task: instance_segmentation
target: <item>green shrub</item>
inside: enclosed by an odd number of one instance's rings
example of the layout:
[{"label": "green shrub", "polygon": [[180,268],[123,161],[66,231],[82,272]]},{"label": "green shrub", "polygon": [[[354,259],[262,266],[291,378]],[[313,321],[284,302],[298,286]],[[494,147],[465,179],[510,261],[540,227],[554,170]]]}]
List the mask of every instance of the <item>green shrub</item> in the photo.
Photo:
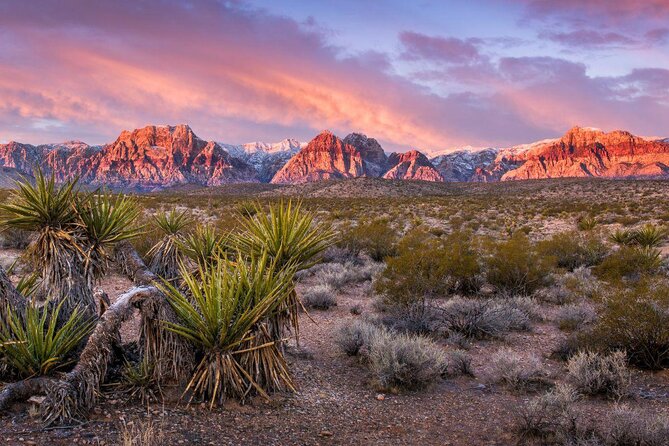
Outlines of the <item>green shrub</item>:
[{"label": "green shrub", "polygon": [[669,283],[657,278],[649,278],[640,282],[632,288],[615,288],[604,300],[599,319],[590,338],[592,342],[603,345],[610,350],[623,350],[627,352],[628,359],[631,363],[644,368],[657,369],[669,367]]},{"label": "green shrub", "polygon": [[516,233],[513,237],[506,241],[492,245],[490,254],[486,259],[485,263],[487,280],[492,285],[501,290],[521,294],[530,294],[545,284],[548,276],[551,271],[551,260],[539,254],[534,248],[527,237],[522,233]]},{"label": "green shrub", "polygon": [[422,229],[415,229],[406,235],[398,245],[398,256],[386,259],[387,266],[375,283],[375,291],[384,297],[387,303],[403,306],[407,306],[427,298],[447,295],[452,292],[472,293],[480,288],[479,280],[480,268],[473,245],[471,234],[457,232],[452,234],[444,240],[438,239]]},{"label": "green shrub", "polygon": [[632,246],[623,246],[609,255],[598,265],[593,270],[596,276],[602,280],[613,282],[623,279],[637,279],[642,276],[655,273],[662,266],[662,260],[660,251],[652,248],[648,248]]},{"label": "green shrub", "polygon": [[361,223],[352,228],[349,228],[342,232],[339,245],[358,255],[363,252],[367,254],[375,261],[382,261],[387,257],[395,255],[398,237],[397,232],[386,219],[377,219],[367,223]]},{"label": "green shrub", "polygon": [[608,248],[604,244],[598,237],[590,233],[585,234],[577,232],[566,232],[556,234],[551,238],[537,243],[537,250],[540,255],[552,257],[555,261],[557,266],[572,271],[577,268],[583,266],[592,266],[601,262],[608,252]]}]

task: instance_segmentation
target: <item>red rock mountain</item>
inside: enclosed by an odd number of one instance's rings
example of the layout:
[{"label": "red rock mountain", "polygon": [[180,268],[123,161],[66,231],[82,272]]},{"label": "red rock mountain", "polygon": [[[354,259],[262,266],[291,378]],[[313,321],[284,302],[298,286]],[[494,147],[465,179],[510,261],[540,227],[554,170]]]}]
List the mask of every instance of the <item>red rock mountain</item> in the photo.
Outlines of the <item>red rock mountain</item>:
[{"label": "red rock mountain", "polygon": [[429,161],[427,157],[417,150],[412,150],[404,153],[393,153],[389,156],[388,161],[389,170],[383,176],[383,178],[390,179],[416,180],[420,180],[436,182],[443,182],[444,180],[442,176]]},{"label": "red rock mountain", "polygon": [[147,189],[185,184],[214,185],[229,183],[257,181],[255,170],[244,162],[232,157],[218,144],[211,141],[207,142],[197,137],[187,125],[171,126],[149,126],[132,131],[123,131],[114,143],[103,146],[89,146],[80,142],[35,146],[13,142],[0,146],[0,167],[11,167],[25,173],[31,173],[37,165],[46,171],[52,171],[59,180],[77,177],[84,183],[94,185],[103,185],[116,188],[132,188]]},{"label": "red rock mountain", "polygon": [[329,131],[323,131],[293,157],[276,173],[271,182],[277,184],[289,184],[302,183],[321,180],[353,178],[365,175],[363,156],[354,146],[345,143]]},{"label": "red rock mountain", "polygon": [[504,163],[513,167],[501,176],[502,181],[509,180],[567,177],[617,177],[660,176],[669,175],[669,143],[663,141],[643,139],[625,131],[614,131],[607,133],[594,129],[574,127],[558,140],[535,144],[530,149],[513,152],[500,151],[496,160],[497,165]]}]

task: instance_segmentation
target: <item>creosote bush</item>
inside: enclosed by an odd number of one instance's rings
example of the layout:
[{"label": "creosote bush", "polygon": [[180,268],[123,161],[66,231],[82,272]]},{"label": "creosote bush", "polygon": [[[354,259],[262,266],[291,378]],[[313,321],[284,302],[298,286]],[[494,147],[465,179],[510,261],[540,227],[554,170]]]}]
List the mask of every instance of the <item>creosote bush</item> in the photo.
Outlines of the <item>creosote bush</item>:
[{"label": "creosote bush", "polygon": [[393,228],[387,219],[376,219],[367,223],[361,223],[343,232],[338,245],[345,248],[356,255],[364,253],[370,256],[373,260],[378,262],[382,261],[387,257],[392,256],[396,254],[396,246],[398,238],[397,230]]},{"label": "creosote bush", "polygon": [[638,279],[643,276],[655,274],[662,265],[662,260],[660,251],[649,247],[623,246],[609,255],[598,265],[593,270],[596,276],[600,279],[609,282],[615,282],[621,279]]},{"label": "creosote bush", "polygon": [[537,250],[540,255],[553,258],[559,268],[564,268],[570,271],[582,266],[592,266],[601,262],[609,251],[606,245],[595,235],[591,233],[575,232],[556,233],[552,238],[541,241],[537,243]]},{"label": "creosote bush", "polygon": [[397,256],[388,258],[386,262],[387,266],[375,283],[375,291],[382,296],[388,304],[406,307],[428,298],[443,296],[455,292],[470,294],[476,292],[480,287],[480,269],[471,234],[458,232],[452,234],[445,239],[438,239],[422,228],[416,228],[407,234],[398,244]]},{"label": "creosote bush", "polygon": [[545,284],[551,270],[551,259],[539,254],[527,237],[522,232],[518,232],[508,240],[493,244],[490,248],[490,254],[485,258],[486,278],[490,284],[501,290],[522,294],[530,294]]},{"label": "creosote bush", "polygon": [[627,364],[627,359],[625,353],[620,351],[605,355],[594,352],[581,351],[571,358],[567,362],[568,378],[578,392],[588,395],[604,395],[610,398],[619,399],[625,397],[628,393],[631,377]]},{"label": "creosote bush", "polygon": [[669,284],[665,279],[654,277],[643,280],[632,288],[616,287],[611,290],[604,299],[598,320],[589,339],[598,345],[604,346],[610,350],[622,350],[626,352],[629,362],[642,368],[657,369],[669,367]]}]

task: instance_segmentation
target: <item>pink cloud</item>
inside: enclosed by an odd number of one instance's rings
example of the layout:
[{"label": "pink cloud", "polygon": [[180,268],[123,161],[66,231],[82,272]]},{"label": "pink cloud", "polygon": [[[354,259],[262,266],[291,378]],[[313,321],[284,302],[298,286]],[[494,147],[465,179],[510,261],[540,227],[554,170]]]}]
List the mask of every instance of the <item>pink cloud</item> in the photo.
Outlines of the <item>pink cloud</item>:
[{"label": "pink cloud", "polygon": [[[669,119],[669,107],[649,94],[661,85],[662,74],[637,73],[630,79],[588,78],[583,66],[556,59],[520,58],[494,61],[480,54],[477,47],[481,41],[403,33],[398,37],[412,59],[428,64],[430,82],[457,82],[467,89],[451,95],[439,94],[412,78],[393,74],[392,56],[373,52],[346,57],[328,43],[313,21],[306,30],[295,21],[254,10],[239,2],[201,1],[187,5],[174,1],[137,1],[97,2],[68,0],[60,1],[0,2],[0,140],[17,139],[38,143],[56,139],[81,138],[97,143],[111,141],[121,130],[151,124],[189,122],[201,137],[229,142],[297,136],[306,139],[325,127],[341,134],[358,130],[380,139],[388,150],[413,146],[431,150],[462,144],[484,145],[516,143],[558,134],[571,124],[624,127],[642,133],[658,133]],[[623,90],[636,92],[622,98]]]}]

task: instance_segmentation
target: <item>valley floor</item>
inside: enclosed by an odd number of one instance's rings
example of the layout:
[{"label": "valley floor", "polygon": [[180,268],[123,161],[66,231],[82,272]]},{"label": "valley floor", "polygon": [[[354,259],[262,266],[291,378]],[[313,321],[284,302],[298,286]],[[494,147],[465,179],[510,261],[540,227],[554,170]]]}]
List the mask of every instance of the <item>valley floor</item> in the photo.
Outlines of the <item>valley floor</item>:
[{"label": "valley floor", "polygon": [[[535,324],[530,333],[510,333],[503,341],[483,341],[475,343],[469,351],[476,376],[444,380],[426,390],[396,394],[381,394],[373,389],[367,369],[361,366],[356,358],[347,357],[335,344],[334,335],[338,327],[348,319],[364,317],[373,312],[373,299],[358,285],[347,288],[337,296],[338,305],[326,311],[311,310],[310,317],[301,316],[300,347],[291,346],[288,357],[298,388],[297,394],[274,395],[269,403],[258,398],[244,405],[229,403],[226,407],[210,411],[202,404],[187,405],[179,400],[175,389],[166,389],[166,402],[144,406],[112,391],[104,394],[89,422],[70,429],[44,430],[29,405],[0,417],[0,438],[5,445],[121,445],[121,435],[135,426],[143,430],[149,426],[164,445],[349,445],[354,444],[377,445],[417,444],[426,445],[516,445],[515,425],[517,412],[533,394],[512,392],[485,381],[486,365],[492,352],[506,347],[521,353],[533,352],[541,357],[551,379],[559,381],[563,364],[547,358],[561,335],[559,330],[549,322]],[[653,374],[636,372],[633,393],[645,397],[632,399],[628,404],[669,414],[669,370]],[[112,275],[101,286],[117,295],[132,285],[123,276]],[[596,399],[588,402],[592,415],[611,409],[611,402]],[[124,329],[124,335],[131,339],[136,329],[131,321]],[[357,304],[363,307],[362,315],[353,315],[349,310]]]}]

